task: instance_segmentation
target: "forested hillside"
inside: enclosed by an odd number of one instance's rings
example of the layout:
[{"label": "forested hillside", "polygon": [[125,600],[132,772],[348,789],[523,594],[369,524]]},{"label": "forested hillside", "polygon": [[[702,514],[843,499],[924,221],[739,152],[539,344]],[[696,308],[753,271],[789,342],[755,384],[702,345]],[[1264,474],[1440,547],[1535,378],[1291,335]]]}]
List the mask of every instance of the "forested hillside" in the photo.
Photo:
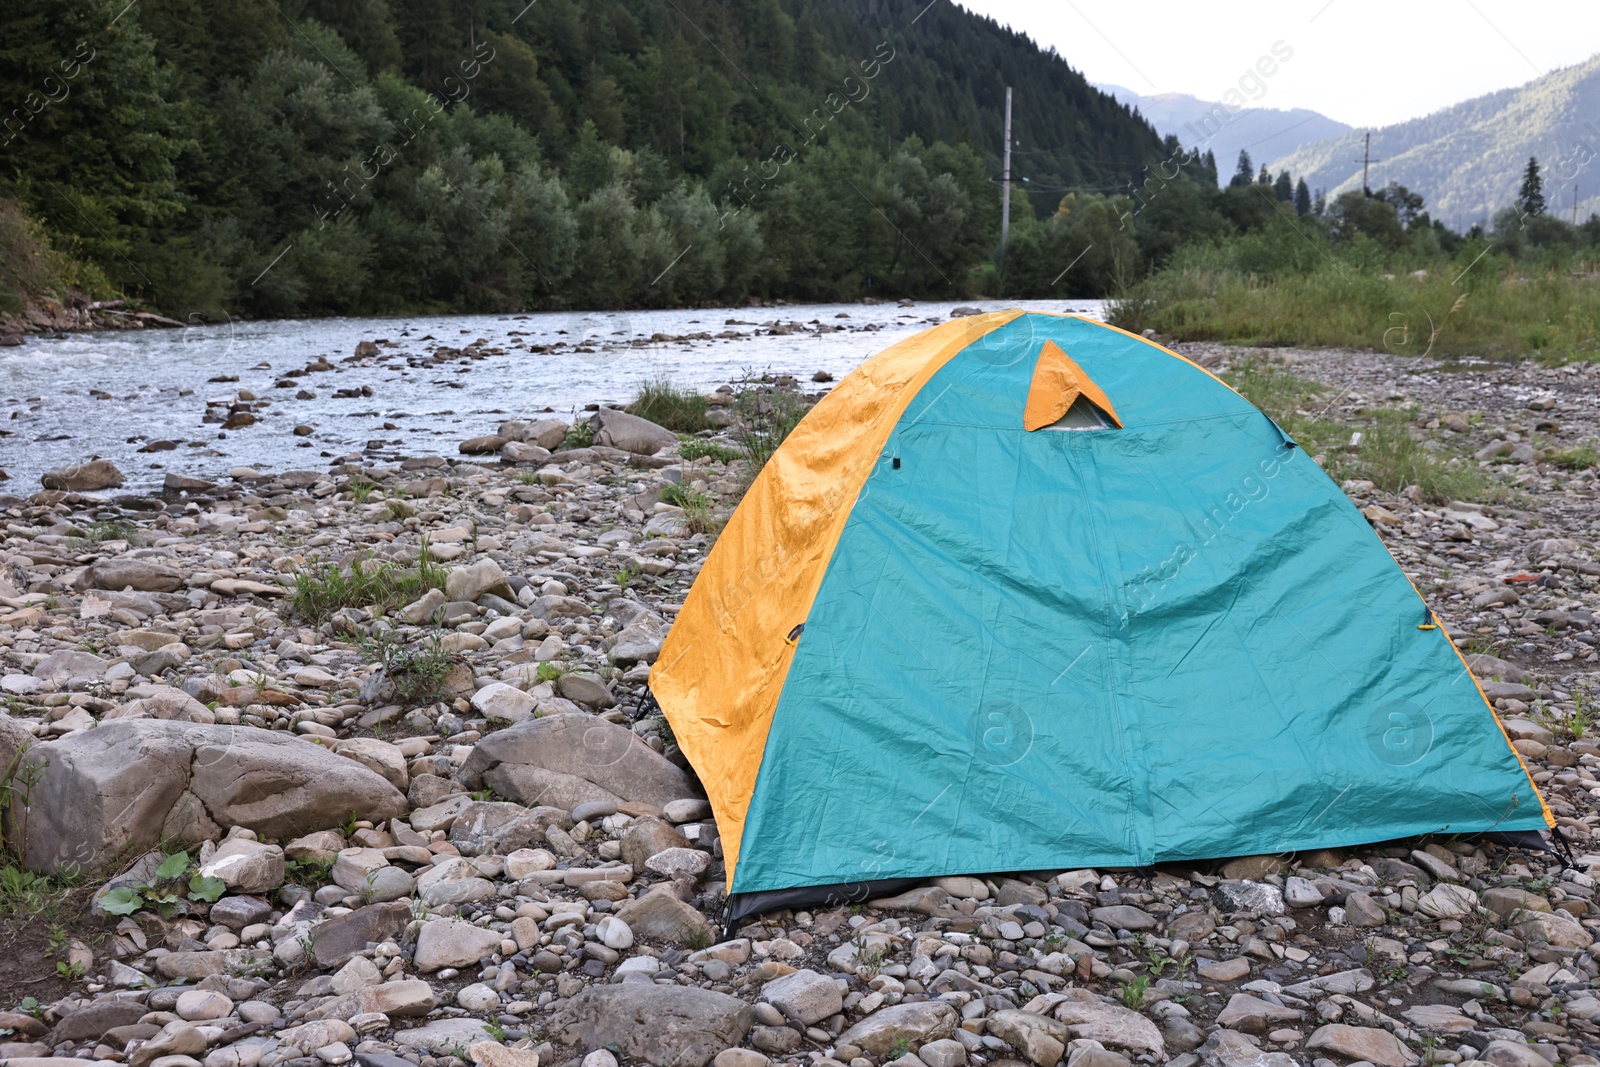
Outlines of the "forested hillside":
[{"label": "forested hillside", "polygon": [[[750,293],[799,299],[964,292],[997,243],[1003,87],[1015,86],[1018,138],[1026,137],[1039,210],[1053,212],[1064,191],[1128,188],[1164,151],[1152,128],[1089,85],[1058,56],[953,4],[880,0],[281,0],[8,0],[0,14],[0,101],[6,109],[0,196],[18,206],[0,211],[5,248],[32,248],[0,275],[8,304],[32,287],[80,286],[96,295],[129,294],[167,312],[267,316],[451,308],[483,310],[744,300]],[[1028,226],[1031,205],[1018,203],[1018,226]]]}]

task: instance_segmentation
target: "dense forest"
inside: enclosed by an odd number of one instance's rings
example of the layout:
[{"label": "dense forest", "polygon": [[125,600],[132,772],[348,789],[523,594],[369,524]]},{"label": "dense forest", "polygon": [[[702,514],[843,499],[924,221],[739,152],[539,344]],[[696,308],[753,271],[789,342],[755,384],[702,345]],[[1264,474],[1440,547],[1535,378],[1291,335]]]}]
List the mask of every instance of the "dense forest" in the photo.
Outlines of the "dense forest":
[{"label": "dense forest", "polygon": [[[755,296],[807,300],[909,295],[1099,296],[1168,262],[1177,248],[1320,217],[1319,241],[1358,229],[1454,241],[1400,194],[1326,206],[1288,176],[1251,173],[1218,191],[1212,156],[1161,140],[1141,117],[1088,85],[1063,57],[954,4],[904,0],[231,0],[9,0],[0,14],[0,312],[41,291],[129,296],[170,314],[251,316],[733,303]],[[999,254],[1002,118],[1006,85],[1015,90],[1013,231]]]}]

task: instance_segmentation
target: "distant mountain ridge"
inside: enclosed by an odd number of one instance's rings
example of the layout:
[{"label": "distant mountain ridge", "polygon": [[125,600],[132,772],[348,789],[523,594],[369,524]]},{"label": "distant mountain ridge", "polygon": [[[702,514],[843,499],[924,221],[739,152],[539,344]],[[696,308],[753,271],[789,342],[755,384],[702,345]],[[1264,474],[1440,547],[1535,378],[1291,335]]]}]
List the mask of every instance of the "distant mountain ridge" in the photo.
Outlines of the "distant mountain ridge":
[{"label": "distant mountain ridge", "polygon": [[[1528,157],[1537,156],[1543,169],[1548,212],[1571,219],[1574,183],[1578,186],[1578,221],[1600,209],[1600,53],[1583,63],[1553,71],[1524,85],[1480,96],[1411,121],[1372,130],[1371,154],[1376,159],[1368,183],[1375,189],[1395,181],[1422,195],[1432,216],[1457,230],[1489,222],[1494,212],[1514,202]],[[1360,189],[1363,130],[1353,130],[1270,158],[1270,170],[1286,169],[1332,196],[1347,189]]]},{"label": "distant mountain ridge", "polygon": [[1304,145],[1347,134],[1352,127],[1313,110],[1246,107],[1228,115],[1228,105],[1181,93],[1143,95],[1116,84],[1095,83],[1096,87],[1136,110],[1163,136],[1175,135],[1185,147],[1214,152],[1220,182],[1225,183],[1233,174],[1240,149],[1248,151],[1258,167],[1264,161],[1292,153]]}]

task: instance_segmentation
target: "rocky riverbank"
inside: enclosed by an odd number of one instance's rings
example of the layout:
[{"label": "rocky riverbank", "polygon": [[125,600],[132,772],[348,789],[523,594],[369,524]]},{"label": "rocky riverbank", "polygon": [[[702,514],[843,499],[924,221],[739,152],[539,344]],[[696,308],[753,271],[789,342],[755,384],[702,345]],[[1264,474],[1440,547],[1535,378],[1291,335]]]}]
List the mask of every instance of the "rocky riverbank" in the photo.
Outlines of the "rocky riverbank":
[{"label": "rocky riverbank", "polygon": [[[1329,383],[1328,418],[1410,405],[1412,430],[1434,452],[1481,466],[1505,490],[1494,505],[1353,480],[1345,487],[1472,660],[1571,842],[1577,865],[1464,837],[1133,871],[1030,872],[945,878],[866,906],[769,915],[729,936],[720,922],[724,871],[716,825],[664,721],[643,698],[650,662],[748,473],[735,420],[697,442],[605,410],[579,428],[557,421],[486,426],[456,455],[278,473],[239,468],[220,484],[177,478],[162,497],[92,495],[114,471],[59,472],[52,489],[0,502],[0,762],[10,779],[0,917],[0,1060],[22,1067],[113,1061],[139,1067],[487,1067],[885,1063],[1216,1067],[1487,1062],[1502,1067],[1600,1064],[1594,778],[1594,472],[1582,451],[1600,427],[1587,367],[1448,366],[1360,353],[1245,352],[1195,345],[1189,354],[1220,372],[1265,359]],[[117,876],[80,880],[72,872],[114,864]]]}]

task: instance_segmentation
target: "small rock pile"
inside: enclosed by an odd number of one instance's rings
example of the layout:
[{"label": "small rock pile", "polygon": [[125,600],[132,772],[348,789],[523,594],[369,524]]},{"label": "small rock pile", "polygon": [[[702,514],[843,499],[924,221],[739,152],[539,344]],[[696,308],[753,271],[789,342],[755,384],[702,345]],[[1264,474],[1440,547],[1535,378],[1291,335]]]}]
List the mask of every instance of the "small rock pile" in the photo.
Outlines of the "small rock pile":
[{"label": "small rock pile", "polygon": [[[1073,870],[945,877],[865,906],[774,912],[733,933],[722,924],[725,870],[716,823],[664,720],[642,699],[651,664],[710,543],[704,517],[681,504],[691,495],[730,507],[749,478],[730,435],[686,461],[678,436],[617,412],[599,411],[580,448],[565,423],[509,422],[447,457],[274,474],[241,468],[220,485],[107,501],[75,481],[0,503],[0,764],[10,781],[4,834],[15,864],[66,885],[72,870],[106,870],[64,945],[1,965],[0,1063],[21,1067],[320,1067],[759,1066],[776,1062],[833,1067],[1001,1065],[1237,1067],[1600,1064],[1600,950],[1594,948],[1600,748],[1585,733],[1593,634],[1593,474],[1512,457],[1527,507],[1432,506],[1361,483],[1346,487],[1464,647],[1481,642],[1477,668],[1576,852],[1576,864],[1473,839],[1447,839],[1132,871]],[[1600,432],[1583,374],[1529,367],[1449,374],[1376,356],[1302,353],[1300,373],[1330,373],[1374,396],[1398,392],[1445,413],[1428,432],[1488,442]],[[426,558],[443,579],[403,601],[305,609],[318,581],[385,568],[411,573]]]}]

